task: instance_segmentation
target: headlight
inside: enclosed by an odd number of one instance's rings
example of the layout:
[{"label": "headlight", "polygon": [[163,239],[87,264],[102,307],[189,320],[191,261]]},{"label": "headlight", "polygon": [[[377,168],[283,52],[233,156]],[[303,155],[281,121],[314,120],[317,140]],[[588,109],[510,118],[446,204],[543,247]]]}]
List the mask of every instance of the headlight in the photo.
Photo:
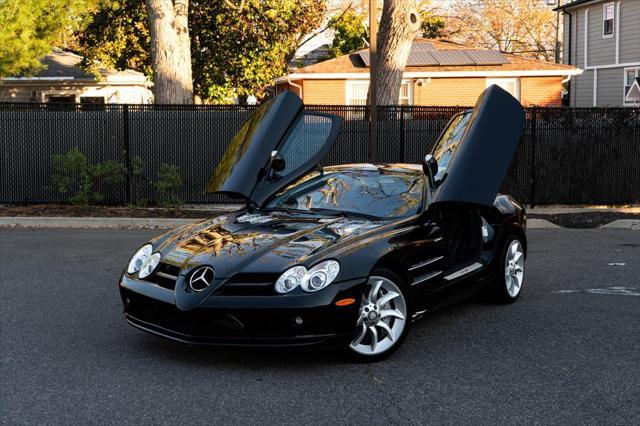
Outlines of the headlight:
[{"label": "headlight", "polygon": [[127,273],[132,274],[138,272],[139,278],[146,278],[153,272],[159,263],[161,258],[160,253],[152,253],[153,249],[151,244],[146,244],[137,251],[133,256],[130,261],[127,269]]},{"label": "headlight", "polygon": [[143,267],[150,257],[153,249],[151,244],[146,244],[137,251],[133,256],[130,261],[127,269],[127,273],[132,274],[137,272]]},{"label": "headlight", "polygon": [[150,275],[155,269],[158,265],[160,261],[161,257],[160,253],[154,253],[148,260],[140,270],[138,274],[139,278],[143,279]]},{"label": "headlight", "polygon": [[289,269],[282,274],[276,282],[275,288],[278,293],[286,293],[290,291],[299,286],[307,273],[307,269],[303,266],[296,266]]},{"label": "headlight", "polygon": [[299,286],[306,292],[314,292],[322,289],[329,285],[335,279],[339,272],[340,268],[339,263],[334,260],[329,260],[318,264],[309,270],[302,266],[296,266],[289,269],[280,276],[275,284],[275,288],[278,293],[287,293]]}]

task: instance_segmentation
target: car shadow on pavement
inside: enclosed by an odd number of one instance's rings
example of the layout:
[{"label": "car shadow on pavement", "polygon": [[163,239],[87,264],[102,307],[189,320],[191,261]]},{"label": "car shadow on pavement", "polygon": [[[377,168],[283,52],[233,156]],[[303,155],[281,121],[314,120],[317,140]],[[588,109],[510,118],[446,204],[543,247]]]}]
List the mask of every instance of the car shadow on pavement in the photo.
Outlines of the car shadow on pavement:
[{"label": "car shadow on pavement", "polygon": [[[144,358],[151,357],[182,365],[223,368],[228,367],[258,369],[284,366],[288,369],[307,368],[311,366],[348,365],[353,363],[346,350],[333,347],[278,347],[272,348],[250,347],[199,346],[170,341],[163,338],[132,329],[128,335],[127,347],[133,352]],[[496,306],[477,297],[429,314],[414,323],[404,344],[397,353],[393,354],[388,360],[391,361],[406,358],[412,351],[406,348],[418,349],[422,346],[429,347],[431,352],[438,352],[438,342],[442,342],[441,329],[456,326],[470,316],[477,314],[484,309]],[[450,339],[456,337],[448,334],[446,348],[452,343]],[[438,335],[435,343],[431,338],[434,334]]]}]

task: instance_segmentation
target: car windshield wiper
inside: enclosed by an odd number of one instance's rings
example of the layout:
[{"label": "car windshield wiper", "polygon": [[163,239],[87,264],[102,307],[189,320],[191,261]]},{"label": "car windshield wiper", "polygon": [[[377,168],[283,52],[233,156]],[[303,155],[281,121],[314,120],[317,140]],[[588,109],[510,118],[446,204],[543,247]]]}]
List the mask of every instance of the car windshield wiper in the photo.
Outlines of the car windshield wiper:
[{"label": "car windshield wiper", "polygon": [[310,208],[309,211],[321,214],[333,216],[354,217],[358,217],[373,220],[380,220],[385,218],[377,216],[359,212],[339,210],[330,209],[322,208]]},{"label": "car windshield wiper", "polygon": [[268,207],[266,208],[259,208],[258,211],[263,212],[281,212],[291,214],[303,214],[312,215],[316,213],[312,211],[305,209],[288,208],[278,207]]},{"label": "car windshield wiper", "polygon": [[371,215],[364,213],[350,211],[346,211],[322,208],[298,209],[292,208],[272,207],[267,208],[260,208],[259,211],[268,212],[282,212],[292,214],[304,214],[349,217],[358,217],[373,220],[378,220],[385,219],[378,216]]}]

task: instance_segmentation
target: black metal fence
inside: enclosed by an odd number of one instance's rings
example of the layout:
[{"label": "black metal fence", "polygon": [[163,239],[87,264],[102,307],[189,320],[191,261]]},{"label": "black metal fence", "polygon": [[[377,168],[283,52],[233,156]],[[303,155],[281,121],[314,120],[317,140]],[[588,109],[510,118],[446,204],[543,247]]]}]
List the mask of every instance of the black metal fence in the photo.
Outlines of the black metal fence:
[{"label": "black metal fence", "polygon": [[[92,165],[110,160],[122,165],[126,171],[123,181],[100,188],[105,204],[157,202],[158,174],[162,163],[178,167],[183,183],[176,196],[186,203],[211,203],[232,201],[224,196],[203,194],[203,190],[228,142],[250,112],[251,108],[227,106],[106,105],[102,106],[35,104],[0,104],[0,203],[56,203],[69,201],[69,194],[62,193],[54,186],[52,156],[78,149]],[[528,108],[527,113],[527,128],[504,183],[503,191],[528,204],[615,204],[640,203],[640,108],[576,109],[552,108]],[[450,107],[395,106],[379,108],[378,150],[379,162],[418,162],[429,151],[451,116],[466,108]],[[367,106],[322,106],[306,108],[341,115],[345,120],[343,132],[324,163],[331,164],[366,162],[368,133]]]}]

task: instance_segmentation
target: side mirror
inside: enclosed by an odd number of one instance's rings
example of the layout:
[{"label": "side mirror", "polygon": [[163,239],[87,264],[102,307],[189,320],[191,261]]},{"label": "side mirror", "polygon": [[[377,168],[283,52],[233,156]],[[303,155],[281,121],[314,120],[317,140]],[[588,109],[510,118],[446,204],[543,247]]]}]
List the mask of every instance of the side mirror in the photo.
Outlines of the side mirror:
[{"label": "side mirror", "polygon": [[272,151],[271,155],[270,164],[270,168],[272,171],[279,172],[285,169],[285,161],[281,154],[277,151]]},{"label": "side mirror", "polygon": [[431,186],[435,188],[435,177],[438,172],[438,166],[437,161],[431,154],[427,154],[424,158],[423,163],[423,171],[429,179]]}]

